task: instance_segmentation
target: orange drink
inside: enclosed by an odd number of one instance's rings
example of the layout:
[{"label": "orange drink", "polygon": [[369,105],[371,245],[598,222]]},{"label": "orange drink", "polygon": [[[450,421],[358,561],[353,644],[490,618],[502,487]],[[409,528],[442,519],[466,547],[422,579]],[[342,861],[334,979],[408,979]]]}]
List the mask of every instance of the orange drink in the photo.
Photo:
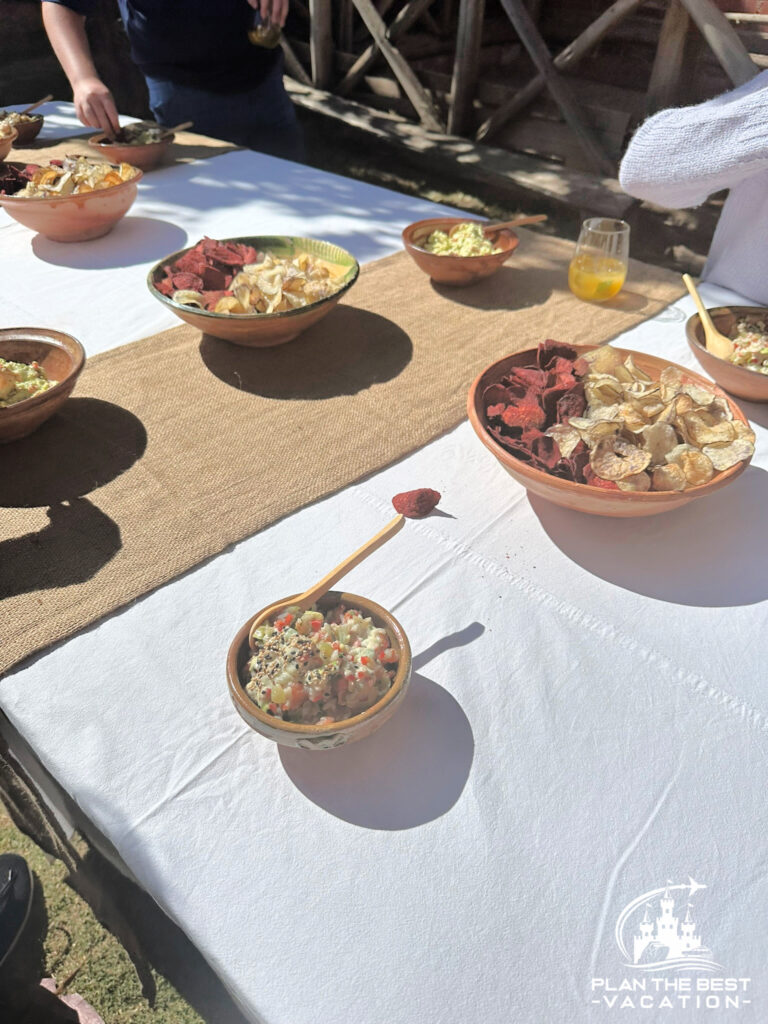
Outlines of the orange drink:
[{"label": "orange drink", "polygon": [[626,278],[627,264],[614,258],[582,252],[573,257],[569,266],[568,286],[575,296],[583,300],[604,301],[614,297],[621,289]]},{"label": "orange drink", "polygon": [[591,218],[583,222],[574,254],[569,266],[568,280],[571,291],[581,300],[600,302],[612,299],[621,289],[627,276],[629,249],[629,226],[625,221],[608,218]]}]

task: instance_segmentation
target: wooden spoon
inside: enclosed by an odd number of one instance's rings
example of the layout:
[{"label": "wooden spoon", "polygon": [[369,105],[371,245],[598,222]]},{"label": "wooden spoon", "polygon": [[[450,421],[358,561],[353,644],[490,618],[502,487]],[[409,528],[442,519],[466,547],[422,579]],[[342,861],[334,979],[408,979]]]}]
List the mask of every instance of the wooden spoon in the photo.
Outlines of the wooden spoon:
[{"label": "wooden spoon", "polygon": [[398,513],[386,526],[359,548],[340,563],[325,576],[297,598],[288,602],[282,600],[267,607],[252,624],[248,638],[251,649],[255,650],[254,633],[259,626],[279,611],[289,606],[299,608],[301,612],[305,611],[328,591],[347,573],[399,532],[405,523],[405,517]]},{"label": "wooden spoon", "polygon": [[50,94],[30,105],[18,113],[24,114],[28,114],[43,104],[54,99],[53,94]]},{"label": "wooden spoon", "polygon": [[714,355],[728,361],[734,350],[733,342],[718,330],[714,325],[708,312],[705,307],[692,279],[688,274],[682,274],[683,280],[697,308],[705,336],[705,348]]},{"label": "wooden spoon", "polygon": [[[504,229],[509,229],[527,224],[538,223],[547,220],[547,215],[533,215],[520,217],[504,222],[495,222],[483,225],[483,234],[486,236],[491,236]],[[457,224],[452,226],[448,233],[449,237],[462,224]]]},{"label": "wooden spoon", "polygon": [[190,120],[181,123],[171,128],[167,129],[168,132],[173,133],[179,132],[193,127],[194,122]]}]

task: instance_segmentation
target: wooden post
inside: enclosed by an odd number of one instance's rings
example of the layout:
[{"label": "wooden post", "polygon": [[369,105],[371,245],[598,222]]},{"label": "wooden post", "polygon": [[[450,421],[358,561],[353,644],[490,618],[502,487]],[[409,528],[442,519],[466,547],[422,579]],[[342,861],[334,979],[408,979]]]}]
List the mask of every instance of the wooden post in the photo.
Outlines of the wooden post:
[{"label": "wooden post", "polygon": [[288,75],[294,79],[308,86],[312,84],[311,80],[284,34],[281,34],[280,44],[283,51],[285,63],[285,69]]},{"label": "wooden post", "polygon": [[319,88],[329,88],[333,77],[333,46],[332,23],[332,0],[309,0],[310,18],[310,46],[312,83]]},{"label": "wooden post", "polygon": [[[378,46],[374,41],[358,58],[334,91],[339,95],[344,96],[351,93],[377,59],[379,52]],[[386,34],[388,39],[393,43],[416,22],[422,13],[432,4],[434,0],[409,0],[394,19]]]},{"label": "wooden post", "polygon": [[448,133],[462,135],[470,124],[472,107],[477,81],[485,0],[461,0],[452,80],[450,108],[448,118]]},{"label": "wooden post", "polygon": [[[584,30],[580,35],[554,58],[553,65],[559,71],[566,70],[580,61],[602,38],[641,4],[644,0],[618,0]],[[489,139],[508,121],[533,101],[546,85],[544,74],[539,74],[520,90],[507,102],[502,105],[481,126],[476,135],[477,141],[484,141]]]},{"label": "wooden post", "polygon": [[438,113],[428,93],[420,83],[408,64],[399,52],[389,41],[385,24],[370,0],[353,0],[359,14],[415,109],[424,126],[436,131],[443,131]]},{"label": "wooden post", "polygon": [[735,86],[745,83],[757,74],[759,69],[751,59],[733,27],[725,16],[711,0],[681,0],[688,12],[721,65]]},{"label": "wooden post", "polygon": [[528,11],[521,0],[500,0],[503,6],[521,40],[545,81],[547,87],[555,100],[565,119],[577,136],[588,159],[594,170],[608,176],[615,175],[615,167],[603,152],[591,129],[582,119],[573,95],[553,65],[552,58]]},{"label": "wooden post", "polygon": [[679,86],[687,37],[692,22],[686,10],[678,0],[669,0],[669,4],[663,20],[647,93],[647,113],[650,114],[673,105]]}]

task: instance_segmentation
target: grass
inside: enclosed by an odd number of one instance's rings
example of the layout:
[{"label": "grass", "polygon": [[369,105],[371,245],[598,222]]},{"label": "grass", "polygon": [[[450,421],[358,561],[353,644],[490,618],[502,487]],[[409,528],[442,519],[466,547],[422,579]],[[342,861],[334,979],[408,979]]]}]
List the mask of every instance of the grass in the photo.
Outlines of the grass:
[{"label": "grass", "polygon": [[[51,860],[29,839],[18,831],[0,803],[0,852],[18,853],[26,859],[35,878],[35,896],[32,912],[23,937],[0,973],[0,1019],[15,1024],[56,1024],[50,1010],[40,1012],[24,1006],[24,991],[34,987],[41,978],[53,975],[64,994],[80,993],[109,1024],[203,1024],[204,1019],[160,972],[152,970],[156,986],[154,1005],[150,1006],[142,994],[140,982],[129,957],[117,939],[97,920],[88,904],[75,893],[65,881],[66,870],[60,862]],[[76,838],[75,845],[81,855],[87,855],[87,846]],[[3,1006],[14,1015],[6,1018]]]}]

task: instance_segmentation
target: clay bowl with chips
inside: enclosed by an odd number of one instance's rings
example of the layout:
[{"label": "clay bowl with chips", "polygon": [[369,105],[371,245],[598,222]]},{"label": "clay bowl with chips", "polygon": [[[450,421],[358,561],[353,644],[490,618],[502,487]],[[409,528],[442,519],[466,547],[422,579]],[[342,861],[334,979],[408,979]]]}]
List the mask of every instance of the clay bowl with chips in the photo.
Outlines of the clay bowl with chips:
[{"label": "clay bowl with chips", "polygon": [[0,134],[0,161],[5,160],[14,145],[17,144],[18,138],[18,132],[15,128],[6,134]]},{"label": "clay bowl with chips", "polygon": [[[482,442],[512,477],[529,491],[560,506],[585,513],[613,517],[635,517],[653,515],[673,510],[714,492],[732,482],[744,471],[750,460],[745,458],[729,468],[715,474],[707,483],[688,487],[683,491],[632,491],[608,490],[589,484],[558,478],[517,458],[508,451],[489,433],[483,395],[489,385],[498,383],[513,367],[525,367],[536,363],[537,350],[530,349],[503,358],[490,365],[476,378],[469,391],[467,409],[471,425]],[[703,386],[727,402],[734,419],[748,426],[747,418],[738,406],[718,387],[695,372],[650,355],[623,349],[615,349],[624,358],[631,355],[636,366],[656,381],[667,366],[679,370],[686,382]],[[570,346],[580,356],[592,351],[592,347]]]},{"label": "clay bowl with chips", "polygon": [[0,330],[0,358],[13,362],[30,363],[37,362],[50,380],[59,382],[46,391],[4,408],[0,408],[0,443],[14,441],[31,433],[62,407],[71,393],[82,370],[85,362],[85,353],[81,343],[71,336],[58,331],[38,328],[9,328]]},{"label": "clay bowl with chips", "polygon": [[[689,346],[703,368],[720,386],[733,395],[754,402],[768,402],[768,375],[752,371],[744,367],[718,357],[706,349],[704,332],[698,312],[688,319],[686,326],[686,333]],[[721,332],[729,338],[738,320],[744,318],[768,320],[768,308],[751,306],[716,307],[708,310],[715,326]]]},{"label": "clay bowl with chips", "polygon": [[123,144],[110,142],[105,134],[101,134],[91,137],[88,141],[90,146],[106,160],[115,163],[127,163],[146,171],[156,168],[165,158],[170,145],[174,141],[175,135],[169,131],[166,137],[157,142],[140,144]]},{"label": "clay bowl with chips", "polygon": [[160,260],[150,271],[147,277],[147,285],[152,295],[179,318],[206,334],[246,347],[270,347],[289,342],[328,315],[358,278],[360,268],[356,259],[344,249],[328,242],[293,236],[242,236],[219,240],[222,244],[231,243],[250,246],[260,253],[270,253],[277,258],[291,259],[303,253],[307,253],[329,269],[338,286],[333,294],[302,307],[280,312],[235,314],[209,311],[174,301],[172,297],[162,294],[156,286],[164,276],[166,267],[173,265],[194,247],[183,249]]},{"label": "clay bowl with chips", "polygon": [[435,283],[458,287],[470,285],[496,273],[512,254],[519,244],[519,238],[512,230],[506,229],[498,231],[488,239],[500,252],[475,256],[441,255],[430,252],[423,247],[433,231],[440,230],[448,233],[456,224],[477,223],[483,226],[486,222],[464,217],[442,217],[422,220],[412,223],[402,231],[402,237],[405,248],[420,269],[427,273]]},{"label": "clay bowl with chips", "polygon": [[19,121],[14,126],[17,132],[17,139],[14,145],[18,148],[25,146],[33,142],[40,132],[44,122],[44,116],[35,114],[24,115],[30,120]]},{"label": "clay bowl with chips", "polygon": [[[43,198],[0,195],[0,204],[10,216],[26,227],[53,241],[66,242],[77,242],[95,239],[107,234],[129,210],[136,198],[138,185],[144,173],[138,169],[135,176],[117,185],[81,194],[74,194],[52,198]],[[25,165],[15,163],[16,168],[23,172]]]},{"label": "clay bowl with chips", "polygon": [[[374,626],[386,629],[398,657],[396,673],[390,688],[378,702],[353,717],[324,724],[306,724],[292,723],[272,716],[261,710],[248,694],[244,686],[249,677],[247,664],[252,652],[249,645],[249,635],[252,626],[272,605],[260,610],[245,623],[234,637],[229,649],[226,666],[227,683],[230,697],[237,711],[248,725],[257,732],[278,744],[312,750],[329,749],[360,740],[376,731],[387,722],[402,704],[411,679],[412,667],[410,644],[402,627],[390,612],[367,598],[345,592],[329,591],[316,602],[320,611],[326,611],[341,603],[352,609],[358,609],[372,619]],[[293,595],[285,598],[286,605],[301,595]]]}]

